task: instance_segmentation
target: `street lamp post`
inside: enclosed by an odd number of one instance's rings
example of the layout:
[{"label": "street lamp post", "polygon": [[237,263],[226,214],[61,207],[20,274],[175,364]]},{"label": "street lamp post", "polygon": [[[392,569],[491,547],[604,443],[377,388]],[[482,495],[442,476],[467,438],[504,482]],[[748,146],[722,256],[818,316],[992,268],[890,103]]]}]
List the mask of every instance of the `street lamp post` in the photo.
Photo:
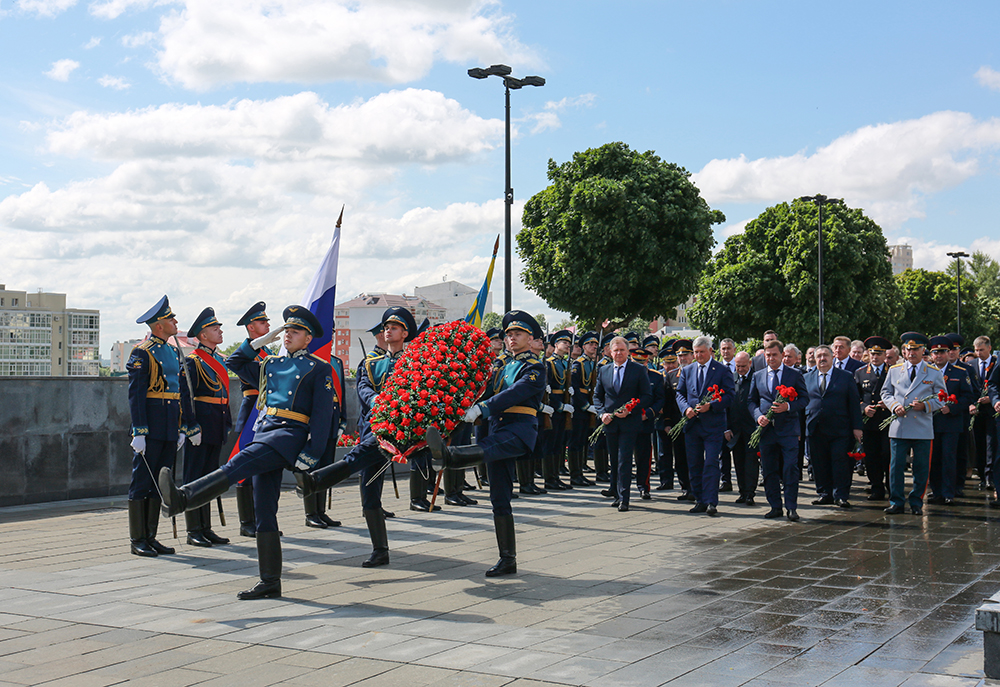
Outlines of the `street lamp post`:
[{"label": "street lamp post", "polygon": [[956,332],[961,336],[961,277],[962,265],[961,258],[966,258],[970,255],[962,251],[948,252],[947,256],[954,258],[956,262],[957,284],[957,311]]},{"label": "street lamp post", "polygon": [[511,266],[512,260],[511,237],[511,215],[513,200],[513,189],[511,185],[511,138],[510,91],[519,89],[525,86],[545,86],[545,79],[538,76],[529,76],[519,79],[510,76],[512,69],[507,65],[493,65],[488,68],[472,68],[468,70],[469,77],[480,79],[485,79],[491,76],[499,76],[504,80],[505,90],[505,252],[504,256],[505,288],[504,312],[510,312],[512,308],[512,287]]},{"label": "street lamp post", "polygon": [[824,334],[824,297],[823,274],[823,205],[842,203],[842,199],[829,198],[820,194],[812,196],[804,196],[799,198],[800,201],[816,203],[818,210],[818,270],[817,274],[818,296],[818,343],[825,343]]}]

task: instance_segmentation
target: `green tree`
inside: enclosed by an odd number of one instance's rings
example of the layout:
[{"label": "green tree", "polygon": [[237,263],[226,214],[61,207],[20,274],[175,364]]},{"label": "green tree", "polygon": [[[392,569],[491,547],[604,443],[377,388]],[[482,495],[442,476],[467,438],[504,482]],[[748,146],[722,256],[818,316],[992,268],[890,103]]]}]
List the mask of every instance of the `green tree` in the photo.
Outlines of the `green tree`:
[{"label": "green tree", "polygon": [[481,326],[484,331],[494,328],[501,328],[502,324],[502,316],[495,312],[489,312],[484,314]]},{"label": "green tree", "polygon": [[538,323],[543,332],[548,331],[548,327],[546,318],[545,318],[544,314],[538,314],[534,316],[537,323]]},{"label": "green tree", "polygon": [[956,321],[956,280],[945,272],[931,271],[920,269],[909,269],[895,276],[900,295],[900,307],[895,336],[907,331],[916,331],[931,336],[955,331]]},{"label": "green tree", "polygon": [[613,330],[639,316],[651,319],[661,312],[669,312],[693,292],[699,274],[713,247],[712,225],[726,220],[722,213],[709,208],[683,167],[662,161],[654,152],[633,152],[625,143],[618,142],[576,153],[571,160],[560,165],[550,159],[548,169],[549,186],[527,201],[517,242],[518,252],[526,264],[521,274],[527,286],[554,308],[591,323],[610,319]]},{"label": "green tree", "polygon": [[[743,233],[729,238],[706,267],[699,281],[697,303],[687,312],[692,325],[716,337],[726,336],[739,340],[760,336],[766,329],[775,329],[783,341],[795,341],[802,347],[818,337],[817,232],[817,207],[811,203],[799,200],[770,207],[747,225]],[[824,206],[824,334],[829,340],[838,334],[856,338],[886,331],[895,323],[896,290],[886,242],[880,227],[859,209],[852,209],[841,203]]]}]

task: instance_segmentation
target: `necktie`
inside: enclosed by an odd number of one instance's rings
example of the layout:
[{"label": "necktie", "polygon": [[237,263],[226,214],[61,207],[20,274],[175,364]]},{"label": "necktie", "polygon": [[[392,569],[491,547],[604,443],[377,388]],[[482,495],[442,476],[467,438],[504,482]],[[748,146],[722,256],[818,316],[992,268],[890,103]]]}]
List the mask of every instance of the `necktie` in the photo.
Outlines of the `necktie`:
[{"label": "necktie", "polygon": [[698,382],[698,389],[700,393],[704,385],[705,377],[705,365],[700,365],[699,369]]},{"label": "necktie", "polygon": [[987,365],[986,361],[982,361],[981,364],[981,376],[984,380],[986,377],[986,371]]},{"label": "necktie", "polygon": [[916,372],[916,366],[911,366],[910,373],[910,379],[911,383],[915,380]]},{"label": "necktie", "polygon": [[620,391],[622,378],[622,373],[624,365],[620,366],[616,366],[615,370],[614,387],[616,392]]},{"label": "necktie", "polygon": [[821,380],[820,389],[821,395],[825,394],[826,389],[827,385],[826,381],[827,373],[821,373]]},{"label": "necktie", "polygon": [[776,392],[779,381],[779,370],[771,370],[772,378],[772,382],[771,386],[772,392]]}]

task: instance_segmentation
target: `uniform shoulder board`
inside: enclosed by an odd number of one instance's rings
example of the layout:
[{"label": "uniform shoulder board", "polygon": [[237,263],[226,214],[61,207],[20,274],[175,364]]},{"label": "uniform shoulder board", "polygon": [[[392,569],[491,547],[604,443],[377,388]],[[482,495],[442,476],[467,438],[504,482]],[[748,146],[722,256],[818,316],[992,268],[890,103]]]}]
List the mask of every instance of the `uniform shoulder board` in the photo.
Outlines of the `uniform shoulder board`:
[{"label": "uniform shoulder board", "polygon": [[152,339],[148,339],[135,346],[136,349],[144,350],[148,351],[154,342]]},{"label": "uniform shoulder board", "polygon": [[329,362],[311,352],[308,356],[320,362],[327,363],[325,364],[330,364]]},{"label": "uniform shoulder board", "polygon": [[540,362],[537,358],[533,357],[529,357],[524,361],[528,364],[539,364]]},{"label": "uniform shoulder board", "polygon": [[905,362],[900,362],[890,367],[892,368],[889,369],[894,369],[900,367],[905,366]]},{"label": "uniform shoulder board", "polygon": [[926,363],[929,368],[940,371],[940,368],[935,365],[936,364],[931,363],[927,362],[929,363]]}]

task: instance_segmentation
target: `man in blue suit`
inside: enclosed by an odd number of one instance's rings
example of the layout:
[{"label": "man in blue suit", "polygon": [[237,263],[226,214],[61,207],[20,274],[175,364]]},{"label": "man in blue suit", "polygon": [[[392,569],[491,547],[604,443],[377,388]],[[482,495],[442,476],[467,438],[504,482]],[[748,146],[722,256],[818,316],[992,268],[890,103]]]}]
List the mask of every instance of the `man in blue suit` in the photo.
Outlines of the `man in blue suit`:
[{"label": "man in blue suit", "polygon": [[937,336],[929,338],[933,362],[942,373],[947,394],[956,396],[958,402],[946,404],[933,417],[934,436],[929,473],[929,482],[934,495],[927,502],[939,505],[953,505],[957,490],[964,481],[965,465],[958,471],[961,456],[960,445],[968,426],[966,413],[969,406],[977,400],[968,368],[949,362],[949,355],[954,348],[949,336]]},{"label": "man in blue suit", "polygon": [[818,496],[812,503],[816,505],[834,504],[843,508],[850,508],[849,498],[854,462],[847,454],[853,446],[862,439],[862,421],[858,389],[852,373],[834,367],[834,354],[831,348],[821,344],[815,349],[816,367],[804,376],[809,397],[806,409],[806,430]]},{"label": "man in blue suit", "polygon": [[[642,411],[651,405],[652,393],[647,370],[644,366],[629,360],[629,345],[624,337],[614,337],[610,346],[612,362],[599,370],[593,404],[601,421],[605,426],[605,433],[611,465],[611,491],[617,495],[613,505],[621,512],[629,511],[629,502],[633,455],[637,436],[642,430]],[[629,414],[622,407],[636,397],[640,402]]]},{"label": "man in blue suit", "polygon": [[845,336],[839,336],[834,339],[831,349],[834,356],[833,367],[853,374],[855,371],[863,366],[862,362],[850,356],[852,345],[850,338]]},{"label": "man in blue suit", "polygon": [[[727,366],[713,358],[713,347],[711,338],[703,336],[695,339],[693,343],[695,362],[683,369],[679,374],[676,395],[678,407],[687,420],[684,430],[690,485],[696,504],[689,512],[715,516],[717,512],[720,466],[719,459],[727,426],[727,410],[733,401],[735,390],[734,378]],[[707,389],[717,385],[721,394],[718,400],[703,402]]]},{"label": "man in blue suit", "polygon": [[[782,516],[782,485],[784,494],[784,505],[789,521],[798,521],[797,506],[799,476],[798,451],[800,436],[799,412],[806,407],[808,396],[803,375],[796,369],[783,364],[783,344],[777,340],[771,340],[765,347],[764,353],[766,366],[754,374],[749,396],[748,403],[755,422],[762,430],[759,446],[763,476],[765,496],[771,508],[764,518],[776,518]],[[776,403],[778,385],[794,388],[797,394],[795,400]],[[773,410],[772,418],[768,419],[766,414]]]}]

